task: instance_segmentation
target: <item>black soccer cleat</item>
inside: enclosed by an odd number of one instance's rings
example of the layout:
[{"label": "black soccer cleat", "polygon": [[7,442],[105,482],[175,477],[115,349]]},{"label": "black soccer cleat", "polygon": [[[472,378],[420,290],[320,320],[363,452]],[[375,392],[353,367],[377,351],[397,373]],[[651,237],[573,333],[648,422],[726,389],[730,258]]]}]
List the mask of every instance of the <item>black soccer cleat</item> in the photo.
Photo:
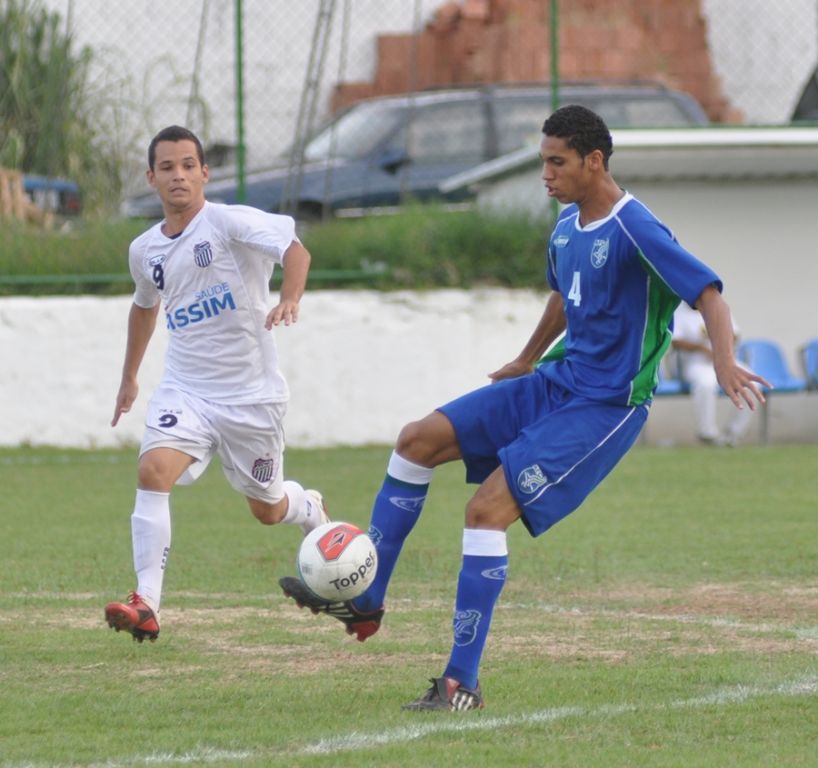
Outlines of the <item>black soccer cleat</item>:
[{"label": "black soccer cleat", "polygon": [[476,689],[468,689],[452,678],[441,677],[429,679],[432,685],[422,697],[410,703],[403,705],[402,709],[413,711],[463,711],[484,708],[484,703],[479,682]]},{"label": "black soccer cleat", "polygon": [[383,608],[370,612],[362,612],[355,608],[351,601],[328,601],[316,595],[304,585],[302,581],[294,577],[282,577],[278,581],[286,597],[294,599],[299,608],[309,608],[314,614],[325,613],[336,618],[345,625],[347,634],[356,635],[358,641],[362,642],[377,632],[384,614]]}]

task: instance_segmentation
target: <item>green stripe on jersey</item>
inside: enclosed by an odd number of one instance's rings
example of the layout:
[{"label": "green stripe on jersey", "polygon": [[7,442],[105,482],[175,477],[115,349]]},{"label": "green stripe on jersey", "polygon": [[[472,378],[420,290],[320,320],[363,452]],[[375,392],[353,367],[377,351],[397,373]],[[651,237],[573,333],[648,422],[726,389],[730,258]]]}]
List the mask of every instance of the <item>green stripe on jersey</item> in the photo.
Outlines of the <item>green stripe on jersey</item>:
[{"label": "green stripe on jersey", "polygon": [[639,249],[638,255],[648,275],[648,300],[639,371],[633,380],[629,405],[638,405],[650,398],[658,380],[658,371],[661,361],[671,342],[671,333],[668,328],[675,310],[679,303],[679,298],[668,286]]}]

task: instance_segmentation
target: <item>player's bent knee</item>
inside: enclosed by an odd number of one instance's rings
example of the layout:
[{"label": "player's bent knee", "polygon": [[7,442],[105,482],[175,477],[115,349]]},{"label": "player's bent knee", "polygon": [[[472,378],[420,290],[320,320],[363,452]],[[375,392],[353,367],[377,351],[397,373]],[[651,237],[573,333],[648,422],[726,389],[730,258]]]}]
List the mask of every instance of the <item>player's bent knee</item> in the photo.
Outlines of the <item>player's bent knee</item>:
[{"label": "player's bent knee", "polygon": [[140,489],[158,492],[169,492],[174,484],[176,479],[173,472],[167,467],[160,462],[148,459],[140,462],[138,469],[138,486]]},{"label": "player's bent knee", "polygon": [[431,468],[459,457],[459,449],[453,428],[447,418],[437,411],[418,421],[411,422],[404,426],[399,435],[395,447],[396,452],[403,458],[418,465]]},{"label": "player's bent knee", "polygon": [[409,461],[422,464],[424,442],[421,422],[411,422],[402,428],[398,437],[395,448],[398,454]]},{"label": "player's bent knee", "polygon": [[477,493],[467,504],[465,515],[465,528],[505,530],[521,517],[520,509],[511,498],[504,503],[498,503],[497,499],[486,498]]},{"label": "player's bent knee", "polygon": [[482,529],[489,528],[496,528],[499,521],[496,520],[492,510],[481,504],[477,503],[473,499],[466,505],[465,523],[465,527],[470,528]]},{"label": "player's bent knee", "polygon": [[147,451],[140,457],[138,467],[138,485],[140,489],[157,492],[170,492],[175,484],[188,468],[194,460],[193,457],[181,451],[167,447],[157,447]]}]

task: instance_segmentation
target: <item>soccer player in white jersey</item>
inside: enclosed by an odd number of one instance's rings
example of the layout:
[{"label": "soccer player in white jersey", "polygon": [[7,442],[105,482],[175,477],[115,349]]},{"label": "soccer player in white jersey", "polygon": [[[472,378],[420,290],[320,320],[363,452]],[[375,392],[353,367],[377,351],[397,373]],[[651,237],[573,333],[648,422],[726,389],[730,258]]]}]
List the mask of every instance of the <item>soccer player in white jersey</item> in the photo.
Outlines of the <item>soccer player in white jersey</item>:
[{"label": "soccer player in white jersey", "polygon": [[[157,639],[163,578],[171,542],[170,492],[175,483],[188,484],[200,476],[217,452],[229,483],[246,498],[252,513],[262,524],[297,524],[305,534],[328,519],[321,494],[283,478],[283,420],[288,399],[287,384],[279,368],[272,327],[296,323],[312,257],[296,237],[293,219],[244,206],[212,204],[204,199],[208,172],[200,140],[188,129],[173,125],[159,132],[149,145],[147,178],[162,200],[164,219],[132,242],[128,260],[136,288],[129,316],[125,358],[111,426],[132,407],[138,393],[137,374],[162,308],[169,338],[163,378],[148,405],[144,435],[139,456],[136,498],[131,520],[134,563],[137,585],[126,603],[112,602],[104,610],[110,627],[130,633],[137,641]],[[278,303],[268,311],[269,284],[275,265],[282,265],[283,275]]]},{"label": "soccer player in white jersey", "polygon": [[[607,167],[613,144],[605,123],[592,111],[573,105],[559,109],[544,123],[541,146],[542,174],[549,196],[566,205],[554,227],[547,251],[547,277],[552,290],[536,329],[516,359],[489,375],[493,383],[449,403],[401,431],[372,511],[369,533],[376,544],[379,564],[375,581],[361,597],[341,603],[317,600],[292,576],[279,580],[284,592],[299,604],[339,619],[363,641],[380,627],[386,589],[403,544],[420,515],[435,466],[458,459],[465,463],[467,481],[481,485],[466,506],[462,565],[456,589],[452,645],[448,663],[423,696],[405,706],[411,710],[469,710],[484,706],[478,671],[493,612],[506,578],[508,559],[506,530],[519,519],[533,537],[541,534],[578,507],[634,443],[648,415],[660,360],[671,341],[670,323],[674,309],[682,299],[702,311],[713,347],[713,361],[720,385],[739,409],[763,401],[762,378],[736,364],[729,308],[721,297],[721,282],[714,272],[682,248],[671,233],[646,207],[616,184]],[[563,358],[537,366],[539,359],[564,332]]]},{"label": "soccer player in white jersey", "polygon": [[[750,426],[752,415],[748,409],[733,409],[723,434],[719,430],[717,418],[717,402],[719,394],[719,387],[713,366],[712,349],[701,313],[690,307],[686,302],[682,302],[674,313],[672,346],[677,356],[682,377],[689,386],[695,413],[697,437],[700,443],[708,445],[735,446]],[[738,327],[733,323],[734,341],[738,339]]]}]

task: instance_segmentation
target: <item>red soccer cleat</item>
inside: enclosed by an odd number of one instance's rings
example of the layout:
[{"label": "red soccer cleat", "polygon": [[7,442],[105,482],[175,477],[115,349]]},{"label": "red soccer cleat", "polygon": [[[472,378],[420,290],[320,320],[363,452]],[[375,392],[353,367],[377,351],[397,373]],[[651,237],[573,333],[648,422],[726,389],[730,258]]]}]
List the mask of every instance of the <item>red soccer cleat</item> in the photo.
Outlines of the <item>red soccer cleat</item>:
[{"label": "red soccer cleat", "polygon": [[116,602],[109,603],[105,609],[105,617],[109,626],[118,632],[125,631],[131,634],[136,641],[141,642],[146,638],[153,642],[157,639],[160,630],[157,614],[144,601],[138,593],[131,591],[127,604]]}]

